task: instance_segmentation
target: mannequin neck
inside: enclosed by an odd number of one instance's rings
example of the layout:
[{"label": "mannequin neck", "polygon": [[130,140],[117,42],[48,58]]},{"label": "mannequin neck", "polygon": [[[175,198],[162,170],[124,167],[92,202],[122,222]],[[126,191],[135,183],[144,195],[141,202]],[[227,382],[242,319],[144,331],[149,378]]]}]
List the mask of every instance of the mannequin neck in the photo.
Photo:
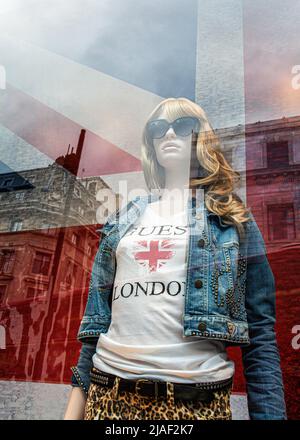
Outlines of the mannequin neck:
[{"label": "mannequin neck", "polygon": [[165,168],[165,183],[164,188],[162,192],[162,199],[168,198],[168,194],[173,192],[177,192],[179,194],[184,193],[189,188],[190,172],[190,164],[188,160],[187,163],[183,162],[179,167],[175,167]]}]

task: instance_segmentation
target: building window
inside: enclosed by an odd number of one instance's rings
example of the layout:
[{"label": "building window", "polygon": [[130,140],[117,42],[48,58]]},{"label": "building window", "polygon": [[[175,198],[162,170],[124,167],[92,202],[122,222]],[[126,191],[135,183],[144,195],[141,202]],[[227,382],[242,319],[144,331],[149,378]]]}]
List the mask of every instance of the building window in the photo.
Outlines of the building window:
[{"label": "building window", "polygon": [[27,177],[27,179],[30,183],[34,183],[36,179],[36,176],[35,175],[31,175]]},{"label": "building window", "polygon": [[20,220],[16,220],[11,222],[11,229],[9,230],[13,231],[13,232],[22,230],[23,222]]},{"label": "building window", "polygon": [[15,197],[17,200],[23,200],[24,198],[25,193],[23,192],[16,192]]},{"label": "building window", "polygon": [[271,142],[267,143],[267,167],[272,170],[277,170],[275,169],[287,167],[289,166],[289,155],[288,142],[286,141],[279,141],[277,142]]},{"label": "building window", "polygon": [[48,235],[53,236],[57,233],[56,232],[57,225],[49,223],[43,223],[42,226],[41,232]]},{"label": "building window", "polygon": [[71,242],[76,246],[78,246],[79,242],[79,235],[75,233],[73,233],[71,238]]},{"label": "building window", "polygon": [[89,244],[87,247],[87,252],[88,256],[91,256],[92,252],[92,248]]},{"label": "building window", "polygon": [[35,299],[39,297],[45,297],[47,292],[48,291],[40,289],[33,287],[28,287],[27,292],[26,298],[29,299]]},{"label": "building window", "polygon": [[7,287],[7,285],[0,285],[0,305],[3,304],[6,291]]},{"label": "building window", "polygon": [[81,197],[81,193],[79,189],[75,187],[74,188],[74,194],[76,198],[80,198]]},{"label": "building window", "polygon": [[3,249],[1,250],[0,251],[0,273],[5,274],[11,274],[13,270],[13,266],[15,257],[15,253],[14,250],[11,250]]},{"label": "building window", "polygon": [[46,253],[40,252],[36,252],[33,263],[32,272],[32,273],[37,274],[48,275],[50,266],[51,259],[51,255]]},{"label": "building window", "polygon": [[71,262],[69,262],[65,278],[65,282],[67,289],[73,289],[76,284],[76,281],[78,273],[78,266]]},{"label": "building window", "polygon": [[1,182],[1,186],[4,187],[8,187],[12,186],[13,182],[14,182],[14,178],[5,178],[7,179],[3,179]]},{"label": "building window", "polygon": [[91,182],[88,187],[88,190],[93,194],[95,194],[96,190],[96,182]]},{"label": "building window", "polygon": [[78,206],[78,211],[81,216],[84,216],[84,209],[80,206]]},{"label": "building window", "polygon": [[268,205],[268,222],[269,240],[291,240],[295,238],[295,222],[294,209],[293,204],[282,204],[278,205]]}]

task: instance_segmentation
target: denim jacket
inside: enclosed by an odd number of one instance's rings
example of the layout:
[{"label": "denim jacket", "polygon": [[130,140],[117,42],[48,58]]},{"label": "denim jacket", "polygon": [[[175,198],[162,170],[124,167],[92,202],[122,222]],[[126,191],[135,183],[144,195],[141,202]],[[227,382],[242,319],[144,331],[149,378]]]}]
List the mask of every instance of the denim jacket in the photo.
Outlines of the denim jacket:
[{"label": "denim jacket", "polygon": [[[221,217],[207,210],[204,203],[197,205],[195,197],[189,197],[188,202],[189,239],[185,301],[183,317],[183,335],[224,341],[225,346],[241,346],[242,357],[247,393],[250,419],[287,419],[280,359],[274,328],[275,322],[275,280],[267,258],[265,244],[259,229],[251,212],[249,221],[245,223],[245,234],[240,236],[235,226],[226,224]],[[111,321],[111,310],[112,292],[116,267],[116,248],[121,238],[142,213],[149,202],[156,200],[157,196],[151,194],[147,196],[139,196],[131,201],[122,209],[111,215],[101,230],[102,238],[94,261],[86,306],[80,325],[77,338],[82,344],[77,366],[70,367],[73,373],[71,381],[73,386],[81,386],[87,395],[90,382],[89,374],[99,335],[107,332]]]}]

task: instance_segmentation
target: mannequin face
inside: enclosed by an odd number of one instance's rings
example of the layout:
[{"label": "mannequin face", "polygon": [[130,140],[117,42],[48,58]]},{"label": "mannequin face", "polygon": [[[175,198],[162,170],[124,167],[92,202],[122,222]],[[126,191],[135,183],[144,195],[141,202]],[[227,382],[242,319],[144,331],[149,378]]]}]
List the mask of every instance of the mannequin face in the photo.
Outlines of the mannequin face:
[{"label": "mannequin face", "polygon": [[[192,134],[185,136],[177,136],[173,129],[173,127],[169,127],[169,129],[166,133],[165,136],[159,139],[153,139],[153,144],[155,149],[157,160],[161,166],[168,170],[178,168],[182,170],[186,169],[190,166],[191,148]],[[173,122],[163,114],[155,119],[164,119]]]}]

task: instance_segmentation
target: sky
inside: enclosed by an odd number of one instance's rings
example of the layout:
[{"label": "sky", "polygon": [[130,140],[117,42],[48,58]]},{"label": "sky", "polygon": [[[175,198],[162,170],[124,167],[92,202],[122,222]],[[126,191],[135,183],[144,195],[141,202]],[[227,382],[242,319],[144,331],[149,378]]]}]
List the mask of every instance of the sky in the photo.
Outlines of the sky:
[{"label": "sky", "polygon": [[296,90],[292,87],[292,80],[293,76],[291,72],[293,66],[300,65],[300,0],[244,0],[244,54],[245,86],[246,118],[248,122],[254,122],[290,116],[300,115],[300,89]]},{"label": "sky", "polygon": [[10,0],[1,0],[3,13],[0,17],[0,32],[6,32],[76,61],[140,87],[147,85],[147,89],[161,96],[184,95],[193,99],[195,91],[195,58],[197,27],[197,0],[153,0],[149,1],[129,0],[75,0],[63,2],[59,0],[25,0],[21,2],[14,1],[9,8]]},{"label": "sky", "polygon": [[[161,96],[182,95],[194,99],[195,85],[194,79],[197,24],[197,7],[199,3],[201,25],[201,8],[205,1],[189,0],[142,1],[138,0],[74,0],[68,2],[41,0],[0,0],[0,29],[35,44],[140,87],[147,85],[147,89]],[[299,36],[300,0],[290,0],[285,2],[281,0],[226,0],[228,8],[232,8],[233,14],[238,2],[243,6],[244,52],[244,80],[247,118],[252,121],[299,114],[300,91],[291,87],[291,70],[294,65],[300,64],[300,40]],[[215,53],[219,54],[226,43],[220,38]],[[217,15],[223,0],[213,0]],[[231,78],[227,77],[223,80],[230,84]],[[214,51],[214,46],[209,46],[209,51]],[[207,45],[203,40],[203,51]],[[205,75],[204,68],[200,74]]]}]

